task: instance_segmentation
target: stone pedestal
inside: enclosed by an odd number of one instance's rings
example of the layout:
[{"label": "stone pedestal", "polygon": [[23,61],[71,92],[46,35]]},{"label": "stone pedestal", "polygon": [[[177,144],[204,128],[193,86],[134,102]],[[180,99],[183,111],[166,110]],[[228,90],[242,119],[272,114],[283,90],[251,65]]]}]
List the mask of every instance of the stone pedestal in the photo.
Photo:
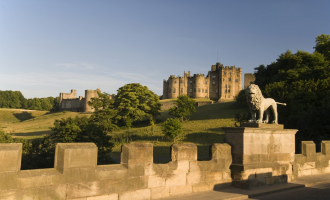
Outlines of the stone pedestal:
[{"label": "stone pedestal", "polygon": [[223,128],[225,132],[225,142],[232,146],[232,159],[231,172],[233,181],[233,185],[242,188],[248,188],[261,185],[267,185],[271,184],[291,181],[293,179],[292,170],[292,166],[295,156],[295,135],[298,130],[292,129],[284,129],[283,125],[273,124],[260,124],[249,123],[245,124],[242,124],[241,127]]}]

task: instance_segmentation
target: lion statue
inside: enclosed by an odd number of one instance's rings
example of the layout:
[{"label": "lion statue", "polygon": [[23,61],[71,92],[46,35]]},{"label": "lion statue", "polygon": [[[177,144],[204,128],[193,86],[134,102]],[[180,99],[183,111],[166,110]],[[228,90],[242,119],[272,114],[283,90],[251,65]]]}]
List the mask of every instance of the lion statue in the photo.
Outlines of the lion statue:
[{"label": "lion statue", "polygon": [[[245,91],[246,99],[251,113],[252,119],[248,121],[250,122],[261,123],[268,123],[270,114],[270,108],[274,114],[274,120],[271,122],[274,124],[278,124],[277,104],[283,105],[287,105],[285,103],[281,103],[275,102],[275,100],[271,98],[264,98],[258,86],[259,85],[252,84],[250,85],[249,85]],[[257,111],[259,114],[259,118],[257,121],[256,118]],[[266,117],[266,118],[263,122],[263,117],[265,111]]]}]

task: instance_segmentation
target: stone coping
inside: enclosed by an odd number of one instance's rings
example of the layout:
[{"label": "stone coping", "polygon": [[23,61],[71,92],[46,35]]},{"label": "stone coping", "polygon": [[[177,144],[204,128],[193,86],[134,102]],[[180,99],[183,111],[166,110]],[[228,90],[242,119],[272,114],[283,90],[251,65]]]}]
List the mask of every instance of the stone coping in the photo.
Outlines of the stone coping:
[{"label": "stone coping", "polygon": [[258,123],[242,123],[241,122],[240,127],[244,127],[259,128],[264,128],[279,129],[284,129],[284,125],[282,124],[274,124]]}]

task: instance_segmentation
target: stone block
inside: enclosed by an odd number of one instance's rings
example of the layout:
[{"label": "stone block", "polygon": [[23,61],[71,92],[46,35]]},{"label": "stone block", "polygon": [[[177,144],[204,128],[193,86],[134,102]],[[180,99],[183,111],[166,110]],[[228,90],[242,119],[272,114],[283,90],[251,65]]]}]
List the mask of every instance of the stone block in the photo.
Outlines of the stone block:
[{"label": "stone block", "polygon": [[126,178],[128,174],[128,169],[122,165],[120,164],[114,164],[110,165],[99,165],[96,167],[95,174],[95,179],[98,180],[118,179]]},{"label": "stone block", "polygon": [[92,167],[96,167],[97,163],[97,148],[95,144],[93,143],[59,143],[56,145],[55,158],[55,169],[56,169],[62,173],[66,169],[71,168]]},{"label": "stone block", "polygon": [[321,150],[322,154],[326,155],[330,155],[330,141],[322,141],[321,146]]},{"label": "stone block", "polygon": [[166,177],[166,187],[177,186],[181,185],[185,185],[186,183],[186,173],[181,173],[183,174],[171,174]]},{"label": "stone block", "polygon": [[225,159],[229,158],[231,161],[231,146],[229,144],[225,143],[221,144],[219,143],[215,143],[211,146],[212,156],[212,160]]},{"label": "stone block", "polygon": [[0,173],[3,172],[16,172],[20,171],[21,166],[22,148],[22,144],[20,143],[4,143],[6,144],[1,143],[0,146]]},{"label": "stone block", "polygon": [[151,197],[150,189],[141,189],[143,190],[139,190],[124,192],[120,194],[119,195],[119,200],[133,200],[131,199],[138,200],[143,200],[150,199]]},{"label": "stone block", "polygon": [[86,200],[118,200],[118,194],[107,194],[109,195],[104,195],[91,197],[87,197]]},{"label": "stone block", "polygon": [[312,141],[302,141],[301,144],[302,148],[301,146],[302,150],[302,155],[304,155],[308,157],[311,157],[315,155],[316,154],[316,150],[315,143]]},{"label": "stone block", "polygon": [[173,144],[172,147],[171,155],[172,161],[180,161],[184,160],[191,161],[196,161],[197,159],[197,147],[195,144],[191,143],[185,143],[183,144]]},{"label": "stone block", "polygon": [[205,179],[205,171],[204,173],[200,171],[193,171],[195,172],[191,172],[187,173],[187,184],[199,183],[200,182]]},{"label": "stone block", "polygon": [[198,183],[192,184],[192,191],[193,193],[202,192],[209,191],[213,189],[213,186],[208,182],[200,182],[202,183]]},{"label": "stone block", "polygon": [[109,191],[106,191],[104,185],[101,183],[103,182],[95,181],[93,182],[81,182],[77,183],[67,184],[66,192],[67,194],[67,198],[78,198],[90,196],[99,196],[104,194]]},{"label": "stone block", "polygon": [[219,172],[205,172],[205,179],[203,180],[208,181],[212,181],[223,180],[223,173],[218,171]]},{"label": "stone block", "polygon": [[12,190],[18,188],[17,177],[17,172],[8,172],[6,173],[0,173],[0,195],[3,191],[8,190]]},{"label": "stone block", "polygon": [[155,199],[164,198],[169,196],[169,188],[165,187],[159,187],[155,188],[152,188],[150,189],[151,193],[151,199]]},{"label": "stone block", "polygon": [[188,194],[192,193],[192,186],[190,185],[181,185],[179,186],[173,186],[169,188],[169,192],[171,196],[177,195],[181,195]]},{"label": "stone block", "polygon": [[166,180],[165,176],[159,176],[155,175],[153,176],[149,176],[148,179],[148,188],[163,187],[165,186],[165,178]]},{"label": "stone block", "polygon": [[68,183],[78,182],[87,181],[92,181],[96,180],[95,177],[95,168],[93,167],[82,167],[80,168],[66,168],[63,172],[63,177],[62,181]]},{"label": "stone block", "polygon": [[130,165],[132,164],[151,165],[153,162],[153,145],[150,143],[140,143],[136,142],[138,143],[133,143],[125,144],[122,146],[121,159],[121,164],[126,164]]},{"label": "stone block", "polygon": [[41,187],[45,186],[56,185],[61,183],[61,172],[60,174],[57,170],[51,169],[38,169],[34,170],[24,170],[19,173],[17,177],[18,188],[24,188]]}]

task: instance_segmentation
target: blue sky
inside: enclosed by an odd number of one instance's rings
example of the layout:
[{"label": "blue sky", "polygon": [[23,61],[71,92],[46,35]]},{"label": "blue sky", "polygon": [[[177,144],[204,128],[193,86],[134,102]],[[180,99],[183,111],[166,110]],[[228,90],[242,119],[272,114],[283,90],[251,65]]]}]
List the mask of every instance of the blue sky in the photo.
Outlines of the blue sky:
[{"label": "blue sky", "polygon": [[171,75],[182,76],[184,71],[206,74],[217,61],[227,66],[241,67],[244,73],[253,73],[255,67],[276,61],[279,55],[289,49],[295,53],[298,49],[313,53],[317,34],[330,34],[330,0],[235,0],[208,1],[180,0],[144,0],[126,1],[96,0],[59,0],[55,1],[33,0],[0,0],[0,90],[20,90],[26,98],[56,96],[61,92],[67,93],[76,88],[78,95],[84,96],[85,89],[95,89],[100,87],[102,91],[112,94],[120,87],[129,83],[142,83],[157,94],[162,95],[163,80]]}]

